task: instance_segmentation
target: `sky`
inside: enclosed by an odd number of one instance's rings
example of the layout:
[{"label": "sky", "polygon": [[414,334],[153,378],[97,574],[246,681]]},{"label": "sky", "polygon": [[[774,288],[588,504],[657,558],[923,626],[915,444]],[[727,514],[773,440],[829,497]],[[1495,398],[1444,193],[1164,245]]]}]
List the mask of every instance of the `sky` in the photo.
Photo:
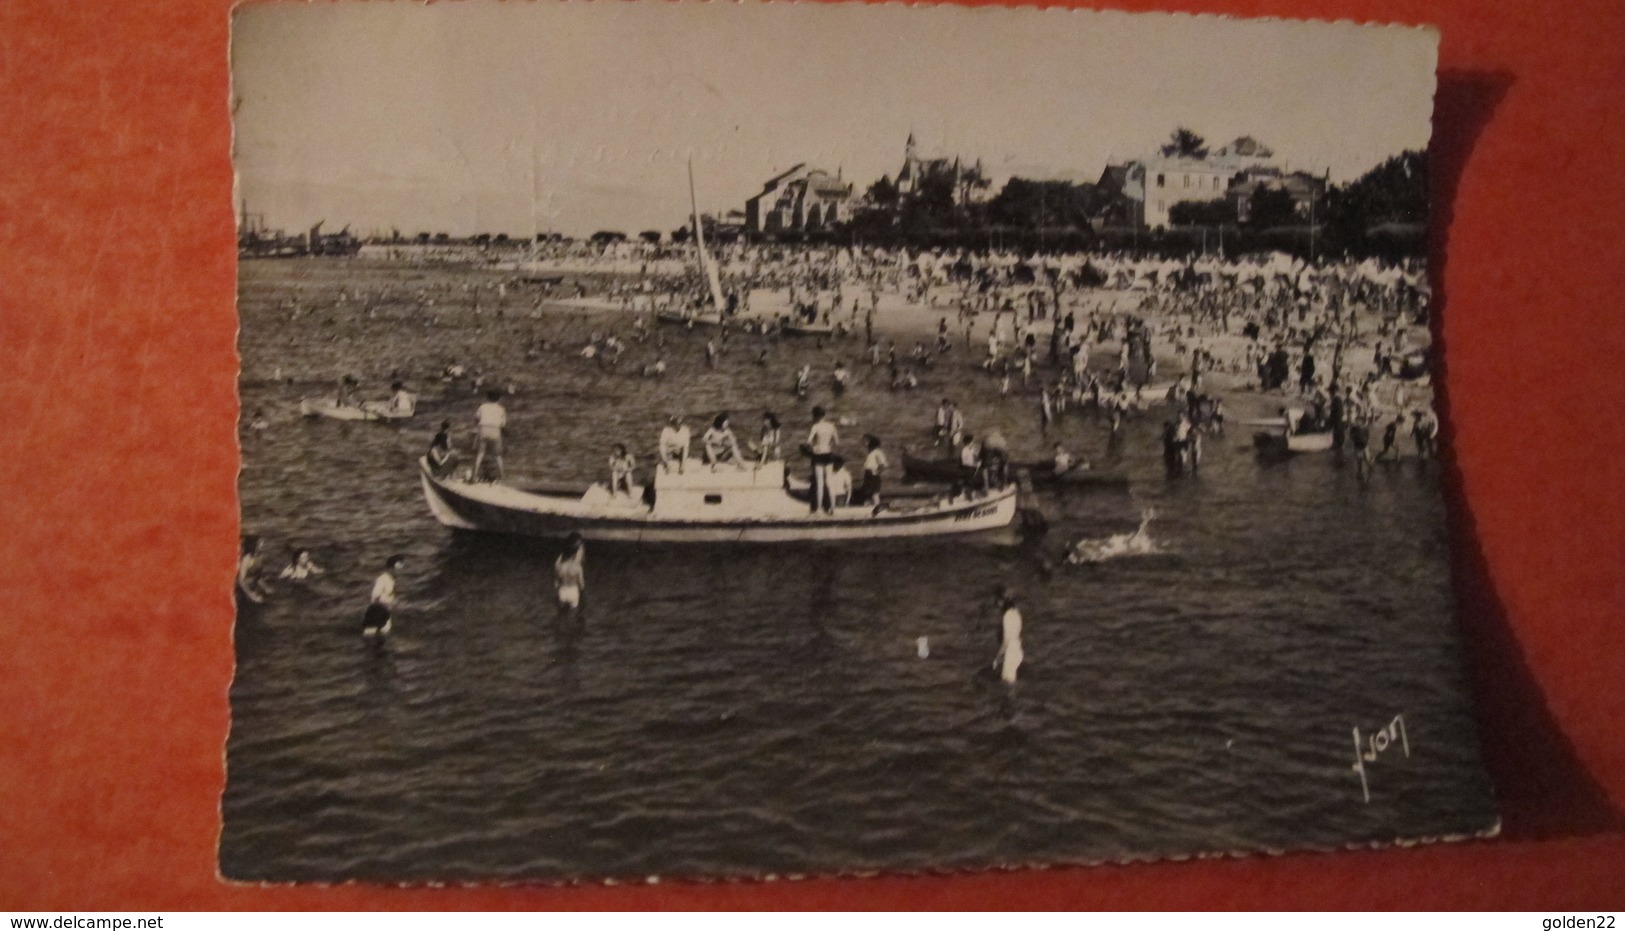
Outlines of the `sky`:
[{"label": "sky", "polygon": [[361,232],[509,233],[672,230],[689,215],[688,162],[702,212],[740,209],[768,178],[800,162],[837,172],[862,187],[899,169],[910,132],[926,153],[980,158],[997,186],[1010,176],[1093,181],[1107,163],[1150,154],[1179,126],[1190,127],[1216,146],[1242,135],[1257,137],[1289,167],[1351,180],[1393,154],[1428,145],[1438,34],[1427,29],[1160,14],[943,6],[623,0],[259,3],[237,7],[231,36],[238,197],[270,227],[300,231],[319,220]]}]

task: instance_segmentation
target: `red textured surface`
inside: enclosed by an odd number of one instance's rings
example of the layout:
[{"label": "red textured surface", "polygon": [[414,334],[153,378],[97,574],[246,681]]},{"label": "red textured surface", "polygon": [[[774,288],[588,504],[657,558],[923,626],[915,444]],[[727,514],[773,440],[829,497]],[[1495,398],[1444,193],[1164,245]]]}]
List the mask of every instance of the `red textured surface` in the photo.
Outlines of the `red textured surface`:
[{"label": "red textured surface", "polygon": [[0,464],[0,909],[1031,907],[1062,908],[1498,907],[1600,909],[1625,907],[1625,837],[1615,810],[1625,805],[1625,665],[1621,427],[1625,380],[1613,367],[1625,354],[1620,222],[1625,195],[1625,6],[1616,1],[1178,0],[1162,8],[1253,15],[1435,23],[1444,32],[1435,149],[1439,248],[1448,245],[1442,337],[1448,371],[1447,421],[1455,453],[1458,570],[1486,747],[1506,817],[1501,840],[1421,849],[942,877],[628,888],[420,890],[228,886],[215,879],[215,849],[232,658],[230,585],[236,540],[233,252],[226,0],[132,3],[7,0],[0,4],[0,401],[7,452]]}]

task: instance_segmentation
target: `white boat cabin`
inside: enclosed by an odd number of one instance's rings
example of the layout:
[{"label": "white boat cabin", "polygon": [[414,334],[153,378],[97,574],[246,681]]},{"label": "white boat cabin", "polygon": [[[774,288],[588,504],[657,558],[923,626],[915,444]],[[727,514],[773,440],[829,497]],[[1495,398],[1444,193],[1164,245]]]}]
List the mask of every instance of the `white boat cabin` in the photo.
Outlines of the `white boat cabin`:
[{"label": "white boat cabin", "polygon": [[766,463],[724,464],[713,467],[692,461],[683,473],[656,469],[653,515],[657,517],[687,518],[748,519],[803,510],[807,507],[791,498],[785,490],[785,465],[781,460]]}]

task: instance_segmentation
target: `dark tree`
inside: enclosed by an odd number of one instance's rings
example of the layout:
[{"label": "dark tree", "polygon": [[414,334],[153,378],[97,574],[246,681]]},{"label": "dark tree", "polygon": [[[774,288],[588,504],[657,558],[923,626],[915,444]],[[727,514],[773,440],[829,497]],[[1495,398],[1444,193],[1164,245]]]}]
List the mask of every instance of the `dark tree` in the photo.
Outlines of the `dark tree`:
[{"label": "dark tree", "polygon": [[1206,158],[1208,151],[1205,139],[1188,128],[1180,127],[1171,136],[1169,142],[1161,147],[1161,154],[1166,157],[1178,157],[1200,159]]},{"label": "dark tree", "polygon": [[1077,184],[1065,181],[1038,181],[1012,177],[987,205],[987,220],[993,224],[1031,230],[1081,228],[1086,227],[1099,199],[1097,187],[1091,184]]},{"label": "dark tree", "polygon": [[1420,151],[1408,151],[1388,159],[1346,186],[1329,194],[1327,198],[1328,221],[1358,232],[1381,223],[1425,223],[1428,215],[1427,153]]},{"label": "dark tree", "polygon": [[1291,194],[1284,189],[1271,187],[1261,187],[1252,195],[1248,221],[1250,225],[1258,228],[1291,225],[1298,221],[1296,204]]},{"label": "dark tree", "polygon": [[620,242],[624,241],[626,238],[625,234],[617,231],[605,231],[601,230],[594,233],[589,237],[590,242],[601,244]]},{"label": "dark tree", "polygon": [[895,207],[899,200],[900,194],[897,185],[884,175],[867,188],[866,197],[875,207],[887,208]]},{"label": "dark tree", "polygon": [[1204,226],[1235,225],[1237,221],[1236,206],[1227,199],[1206,201],[1184,201],[1174,204],[1169,211],[1170,222],[1178,227],[1191,225]]},{"label": "dark tree", "polygon": [[639,234],[639,238],[645,242],[654,245],[658,245],[661,241],[663,237],[662,232],[655,230],[645,230]]}]

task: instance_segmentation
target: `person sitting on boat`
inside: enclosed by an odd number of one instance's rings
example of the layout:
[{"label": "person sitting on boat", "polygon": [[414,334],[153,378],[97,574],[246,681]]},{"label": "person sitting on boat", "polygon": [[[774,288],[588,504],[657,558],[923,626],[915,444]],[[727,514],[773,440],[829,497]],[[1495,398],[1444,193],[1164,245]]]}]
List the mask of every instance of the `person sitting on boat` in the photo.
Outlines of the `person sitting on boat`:
[{"label": "person sitting on boat", "polygon": [[304,580],[311,577],[324,574],[324,570],[314,562],[308,549],[299,548],[294,550],[292,560],[289,565],[283,568],[279,574],[279,578],[293,580]]},{"label": "person sitting on boat", "polygon": [[845,467],[845,459],[837,454],[832,460],[830,466],[828,484],[828,491],[833,506],[843,507],[852,503],[853,484],[851,474]]},{"label": "person sitting on boat", "polygon": [[723,463],[732,463],[741,469],[745,468],[738,441],[732,430],[727,412],[718,414],[702,436],[702,455],[705,464],[714,467]]},{"label": "person sitting on boat", "polygon": [[811,511],[816,514],[820,509],[833,514],[833,499],[831,495],[831,478],[832,464],[836,458],[836,447],[839,441],[838,431],[833,423],[825,419],[825,410],[820,406],[815,406],[812,411],[813,420],[804,449],[812,460]]},{"label": "person sitting on boat", "polygon": [[879,505],[884,473],[889,466],[889,461],[882,449],[880,439],[872,434],[865,434],[864,439],[866,451],[861,482],[852,503],[858,504]]},{"label": "person sitting on boat", "polygon": [[1300,432],[1300,423],[1304,413],[1301,409],[1284,407],[1279,410],[1285,425],[1285,431],[1288,436]]},{"label": "person sitting on boat", "polygon": [[984,490],[1002,488],[1008,483],[1008,449],[1006,440],[998,430],[992,430],[984,439],[981,445],[980,469]]},{"label": "person sitting on boat", "polygon": [[775,413],[769,411],[763,413],[760,440],[752,446],[757,456],[758,462],[763,463],[776,460],[780,457],[781,433],[780,423]]},{"label": "person sitting on boat", "polygon": [[629,453],[625,444],[616,443],[608,462],[610,473],[610,492],[613,497],[622,493],[632,498],[632,481],[636,466],[636,458]]},{"label": "person sitting on boat", "polygon": [[480,405],[476,412],[478,445],[473,470],[473,480],[485,481],[485,466],[494,463],[494,482],[503,479],[503,432],[507,422],[506,412],[500,402],[502,392],[496,389],[486,391],[486,402]]},{"label": "person sitting on boat", "polygon": [[663,427],[659,437],[658,448],[662,469],[669,472],[674,468],[680,474],[685,472],[691,440],[691,434],[681,415],[671,415],[667,427]]},{"label": "person sitting on boat", "polygon": [[415,414],[416,396],[405,389],[403,382],[395,380],[391,385],[391,397],[385,409],[386,413],[393,416],[408,417]]},{"label": "person sitting on boat", "polygon": [[452,471],[456,463],[456,454],[451,445],[450,432],[452,424],[451,420],[443,420],[425,456],[432,476],[442,479]]},{"label": "person sitting on boat", "polygon": [[343,375],[338,386],[335,400],[336,406],[341,408],[354,405],[353,392],[359,385],[358,381],[353,375]]}]

